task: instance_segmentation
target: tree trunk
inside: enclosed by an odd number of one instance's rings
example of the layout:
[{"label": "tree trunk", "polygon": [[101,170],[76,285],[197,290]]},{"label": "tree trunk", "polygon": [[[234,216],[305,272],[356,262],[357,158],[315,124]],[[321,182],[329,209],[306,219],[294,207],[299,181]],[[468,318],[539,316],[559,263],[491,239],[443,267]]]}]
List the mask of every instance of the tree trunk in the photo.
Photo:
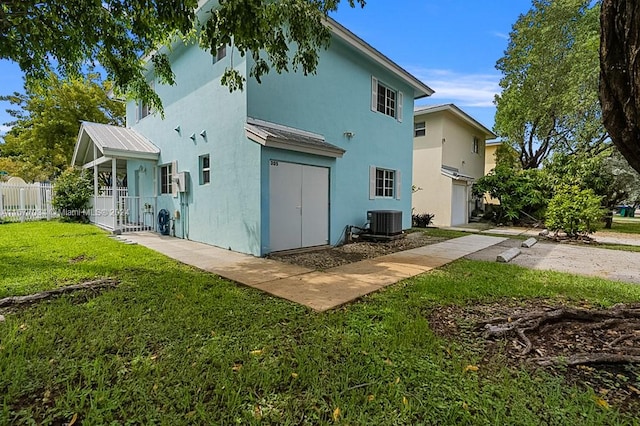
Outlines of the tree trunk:
[{"label": "tree trunk", "polygon": [[604,124],[612,140],[631,167],[640,173],[640,62],[638,58],[640,54],[640,0],[603,0],[601,7],[600,82],[599,92]]}]

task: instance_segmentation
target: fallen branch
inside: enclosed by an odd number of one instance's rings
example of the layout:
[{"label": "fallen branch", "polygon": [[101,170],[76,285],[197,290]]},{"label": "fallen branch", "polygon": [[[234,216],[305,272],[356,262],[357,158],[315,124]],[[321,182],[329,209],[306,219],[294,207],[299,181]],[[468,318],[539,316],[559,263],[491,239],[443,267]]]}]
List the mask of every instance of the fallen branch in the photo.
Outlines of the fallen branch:
[{"label": "fallen branch", "polygon": [[91,290],[117,286],[118,281],[113,279],[107,278],[58,288],[24,296],[13,296],[0,299],[0,308],[11,306],[28,304],[32,303],[64,294],[82,290],[92,289]]},{"label": "fallen branch", "polygon": [[580,353],[569,356],[565,356],[532,358],[531,361],[536,363],[541,366],[548,366],[561,365],[572,366],[588,364],[613,363],[640,363],[640,356],[622,354],[600,353]]}]

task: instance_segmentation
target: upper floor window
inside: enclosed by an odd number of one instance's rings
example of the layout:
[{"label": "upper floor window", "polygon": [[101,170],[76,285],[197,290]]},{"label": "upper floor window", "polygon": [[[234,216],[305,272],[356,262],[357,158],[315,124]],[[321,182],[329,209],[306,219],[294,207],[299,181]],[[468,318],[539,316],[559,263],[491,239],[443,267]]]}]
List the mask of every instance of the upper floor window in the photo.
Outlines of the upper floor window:
[{"label": "upper floor window", "polygon": [[210,157],[207,153],[207,155],[200,156],[200,184],[202,185],[210,183]]},{"label": "upper floor window", "polygon": [[415,122],[414,125],[414,137],[418,137],[425,136],[426,134],[426,124],[425,120],[420,122]]},{"label": "upper floor window", "polygon": [[[153,113],[153,111],[151,107],[146,103],[142,101],[138,101],[137,105],[136,106],[136,120],[138,121]],[[152,80],[149,84],[150,88],[154,91],[154,83]]]},{"label": "upper floor window", "polygon": [[161,181],[161,194],[172,194],[172,168],[171,164],[160,167]]},{"label": "upper floor window", "polygon": [[220,46],[216,51],[216,55],[215,53],[213,63],[215,63],[221,60],[226,57],[226,45],[222,45],[224,46]]},{"label": "upper floor window", "polygon": [[478,152],[479,154],[479,139],[476,137],[473,138],[472,152],[477,154]]},{"label": "upper floor window", "polygon": [[372,92],[371,107],[372,111],[376,111],[397,119],[400,123],[402,121],[403,93],[392,88],[382,83],[376,78],[372,76]]}]

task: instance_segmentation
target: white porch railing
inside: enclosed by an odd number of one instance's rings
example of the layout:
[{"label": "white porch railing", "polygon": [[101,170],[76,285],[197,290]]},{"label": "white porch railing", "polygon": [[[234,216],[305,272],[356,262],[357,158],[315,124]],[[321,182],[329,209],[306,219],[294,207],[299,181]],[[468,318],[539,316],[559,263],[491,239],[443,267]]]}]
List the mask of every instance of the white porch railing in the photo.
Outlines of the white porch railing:
[{"label": "white porch railing", "polygon": [[53,210],[51,203],[53,196],[53,186],[49,183],[38,183],[19,185],[0,183],[0,220],[13,221],[18,221],[22,222],[46,219],[48,220],[58,216],[58,213]]},{"label": "white porch railing", "polygon": [[99,195],[92,198],[92,209],[90,217],[91,222],[104,228],[111,230],[118,230],[122,232],[133,232],[147,230],[156,231],[156,225],[155,215],[157,210],[156,205],[156,197],[146,197],[130,196],[126,187],[116,189],[115,205],[112,188],[104,188]]}]

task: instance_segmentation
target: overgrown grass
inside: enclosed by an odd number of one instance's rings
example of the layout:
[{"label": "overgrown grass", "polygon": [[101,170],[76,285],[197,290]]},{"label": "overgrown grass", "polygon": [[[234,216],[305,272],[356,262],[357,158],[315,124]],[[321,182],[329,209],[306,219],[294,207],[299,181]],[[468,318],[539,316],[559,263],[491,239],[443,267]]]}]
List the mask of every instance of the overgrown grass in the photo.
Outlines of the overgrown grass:
[{"label": "overgrown grass", "polygon": [[[540,372],[529,373],[496,364],[480,365],[481,355],[455,342],[438,337],[431,331],[427,315],[440,304],[470,304],[513,298],[559,298],[563,300],[587,300],[596,305],[640,301],[640,287],[556,273],[526,270],[515,266],[461,260],[442,269],[403,282],[343,308],[320,314],[185,266],[138,246],[127,246],[107,238],[105,234],[89,226],[41,223],[0,226],[1,288],[6,296],[98,276],[111,276],[122,280],[119,288],[99,294],[75,294],[10,313],[0,327],[0,389],[3,424],[46,424],[68,422],[75,416],[85,424],[125,423],[136,424],[328,424],[334,422],[348,424],[632,424],[638,422],[637,413],[623,413],[597,405],[590,390],[567,385],[560,378]],[[465,365],[479,365],[478,372],[464,372]],[[69,263],[82,254],[86,260]]]}]

